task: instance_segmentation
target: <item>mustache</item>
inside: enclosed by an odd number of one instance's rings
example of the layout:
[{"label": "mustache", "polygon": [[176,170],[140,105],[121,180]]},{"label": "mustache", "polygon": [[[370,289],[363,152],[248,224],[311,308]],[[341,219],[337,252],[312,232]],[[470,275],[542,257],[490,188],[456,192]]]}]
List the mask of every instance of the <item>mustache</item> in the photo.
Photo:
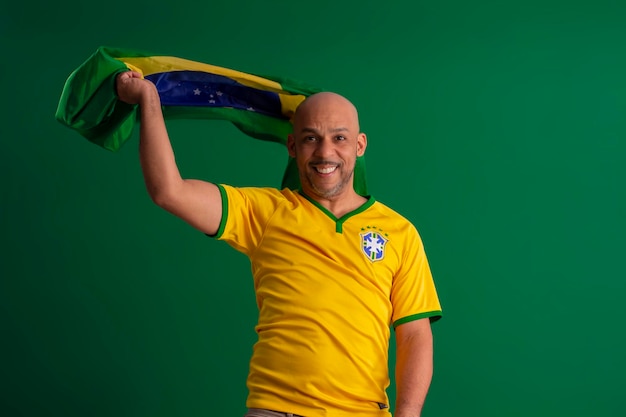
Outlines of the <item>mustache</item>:
[{"label": "mustache", "polygon": [[317,159],[315,160],[311,160],[308,165],[312,166],[315,165],[332,165],[339,166],[342,164],[339,162],[330,160],[322,159]]}]

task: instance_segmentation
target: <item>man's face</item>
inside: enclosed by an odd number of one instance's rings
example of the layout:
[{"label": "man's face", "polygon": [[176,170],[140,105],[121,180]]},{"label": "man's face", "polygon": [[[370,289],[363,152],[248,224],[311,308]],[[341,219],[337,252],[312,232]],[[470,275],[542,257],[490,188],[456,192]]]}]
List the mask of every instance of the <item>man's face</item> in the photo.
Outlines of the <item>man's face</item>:
[{"label": "man's face", "polygon": [[299,112],[294,123],[294,133],[289,136],[288,143],[289,154],[296,159],[303,191],[312,198],[335,200],[342,196],[353,192],[353,173],[357,156],[363,155],[366,147],[366,136],[359,132],[358,117],[354,108],[348,101],[340,97],[331,96],[316,100]]}]

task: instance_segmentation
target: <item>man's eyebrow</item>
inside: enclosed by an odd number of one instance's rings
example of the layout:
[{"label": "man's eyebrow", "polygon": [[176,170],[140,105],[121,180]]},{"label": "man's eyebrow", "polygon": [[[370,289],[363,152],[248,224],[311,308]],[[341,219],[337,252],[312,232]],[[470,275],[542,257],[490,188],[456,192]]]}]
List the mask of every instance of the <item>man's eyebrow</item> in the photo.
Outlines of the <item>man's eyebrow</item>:
[{"label": "man's eyebrow", "polygon": [[[310,127],[304,127],[299,131],[302,133],[310,133],[319,134],[319,132],[317,129]],[[349,132],[349,129],[346,127],[340,127],[331,129],[330,130],[331,133],[345,132]]]}]

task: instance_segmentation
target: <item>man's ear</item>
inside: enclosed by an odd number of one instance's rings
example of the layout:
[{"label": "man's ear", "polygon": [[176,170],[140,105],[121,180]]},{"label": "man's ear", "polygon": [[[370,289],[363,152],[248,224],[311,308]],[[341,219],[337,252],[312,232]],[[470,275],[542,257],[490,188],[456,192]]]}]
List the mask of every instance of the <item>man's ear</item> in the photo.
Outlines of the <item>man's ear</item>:
[{"label": "man's ear", "polygon": [[365,152],[367,145],[367,138],[365,134],[360,132],[357,138],[357,156],[363,156]]},{"label": "man's ear", "polygon": [[295,139],[293,135],[291,134],[289,134],[287,138],[287,146],[288,152],[290,157],[295,158]]}]

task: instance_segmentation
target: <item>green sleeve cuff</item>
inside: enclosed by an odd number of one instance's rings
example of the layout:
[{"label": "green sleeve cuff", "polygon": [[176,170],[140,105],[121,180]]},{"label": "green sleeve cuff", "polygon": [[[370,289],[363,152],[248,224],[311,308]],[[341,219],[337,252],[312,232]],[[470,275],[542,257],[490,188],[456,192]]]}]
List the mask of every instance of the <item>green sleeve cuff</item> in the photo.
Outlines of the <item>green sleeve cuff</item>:
[{"label": "green sleeve cuff", "polygon": [[442,310],[438,310],[436,311],[426,312],[408,316],[397,320],[393,324],[394,330],[398,326],[405,323],[412,321],[418,320],[424,318],[429,318],[431,323],[439,320],[442,316]]},{"label": "green sleeve cuff", "polygon": [[220,192],[222,204],[222,214],[219,227],[215,235],[206,235],[216,239],[220,239],[223,234],[228,216],[228,197],[225,188],[220,184],[216,184]]}]

